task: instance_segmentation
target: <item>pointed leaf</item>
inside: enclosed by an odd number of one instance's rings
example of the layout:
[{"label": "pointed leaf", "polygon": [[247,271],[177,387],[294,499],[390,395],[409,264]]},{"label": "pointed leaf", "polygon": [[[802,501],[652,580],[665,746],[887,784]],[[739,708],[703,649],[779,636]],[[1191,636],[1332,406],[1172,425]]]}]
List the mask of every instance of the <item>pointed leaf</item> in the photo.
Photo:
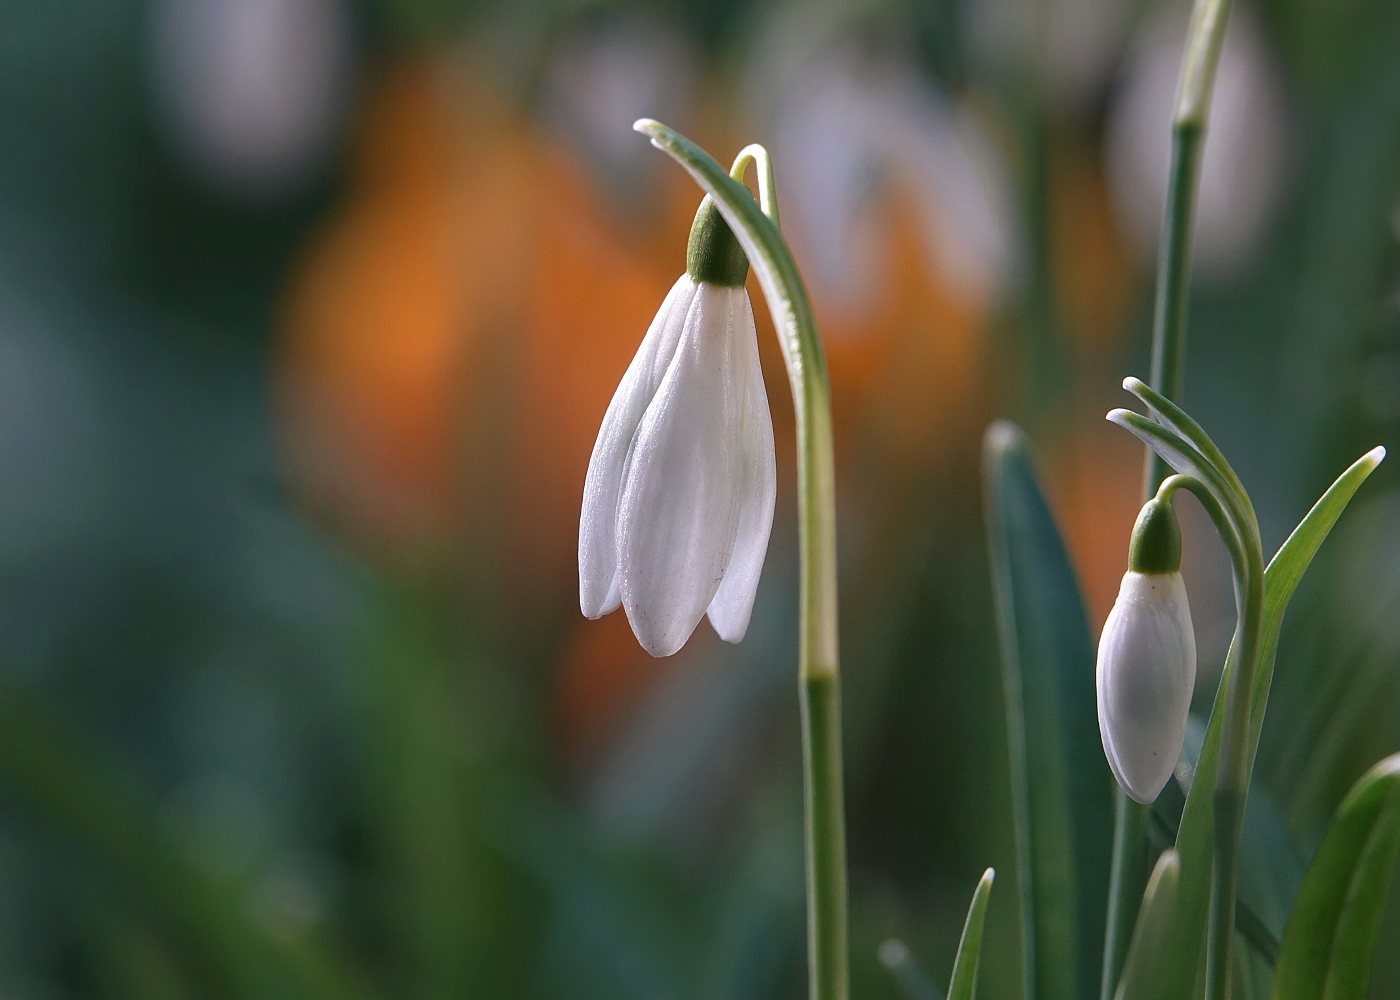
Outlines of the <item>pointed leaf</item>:
[{"label": "pointed leaf", "polygon": [[1273,1000],[1364,1000],[1368,993],[1372,956],[1392,872],[1400,846],[1400,753],[1382,760],[1357,782],[1340,807],[1307,872],[1284,938],[1274,981]]},{"label": "pointed leaf", "polygon": [[1087,995],[1099,978],[1111,846],[1113,782],[1102,749],[1096,717],[1094,647],[1076,580],[1060,535],[1035,480],[1026,438],[1016,426],[1001,421],[988,428],[984,448],[984,494],[1003,669],[1022,923],[1023,974],[1026,1000],[1056,1000]]},{"label": "pointed leaf", "polygon": [[[1213,797],[1220,746],[1223,709],[1227,686],[1222,680],[1217,691],[1203,745],[1182,816],[1177,842],[1182,870],[1173,929],[1173,950],[1180,960],[1167,971],[1169,996],[1184,996],[1191,989],[1197,965],[1203,956],[1204,935],[1207,924],[1212,863]],[[1271,561],[1265,575],[1266,590],[1261,657],[1254,679],[1252,718],[1251,765],[1268,696],[1281,619],[1305,569],[1356,490],[1384,456],[1384,450],[1377,447],[1348,468],[1318,501]],[[1235,670],[1236,647],[1232,645],[1225,670]]]},{"label": "pointed leaf", "polygon": [[1135,930],[1116,995],[1114,1000],[1158,1000],[1163,980],[1163,973],[1176,958],[1170,951],[1170,924],[1179,881],[1180,859],[1175,850],[1167,850],[1160,855],[1147,885]]},{"label": "pointed leaf", "polygon": [[972,898],[954,965],[948,993],[948,1000],[974,1000],[980,955],[980,948],[987,905],[995,876],[995,869],[988,868],[981,878]]}]

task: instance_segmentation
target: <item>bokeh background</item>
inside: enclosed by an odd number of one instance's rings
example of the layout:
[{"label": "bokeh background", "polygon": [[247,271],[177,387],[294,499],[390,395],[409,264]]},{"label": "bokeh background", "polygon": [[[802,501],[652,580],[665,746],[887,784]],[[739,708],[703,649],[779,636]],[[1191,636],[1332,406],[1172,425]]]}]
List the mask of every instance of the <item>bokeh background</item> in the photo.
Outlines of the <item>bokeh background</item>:
[{"label": "bokeh background", "polygon": [[[1096,631],[1112,603],[1141,486],[1141,449],[1102,419],[1126,373],[1145,375],[1156,237],[1186,0],[675,0],[636,4],[529,0],[5,0],[0,5],[0,998],[79,998],[480,998],[724,1000],[800,997],[804,983],[795,635],[796,569],[791,401],[764,308],[756,310],[780,453],[779,510],[751,630],[741,646],[721,644],[704,624],[681,655],[657,662],[638,649],[621,614],[589,623],[577,612],[575,546],[583,473],[603,409],[658,303],[680,270],[697,190],[629,127],[644,114],[681,128],[726,161],[751,140],[773,150],[784,219],[828,345],[837,425],[855,995],[901,996],[875,952],[886,937],[902,937],[934,979],[946,978],[968,897],[983,866],[996,865],[983,995],[1017,996],[1018,961],[1001,693],[978,489],[980,434],[998,416],[1028,429]],[[1219,76],[1202,183],[1185,404],[1220,441],[1253,493],[1270,551],[1337,472],[1369,446],[1400,446],[1400,9],[1396,0],[1237,0]],[[1260,762],[1260,784],[1305,860],[1349,783],[1400,742],[1400,469],[1392,458],[1364,487],[1290,610]],[[1227,561],[1199,509],[1186,509],[1187,565],[1207,704],[1233,623]],[[1393,890],[1372,995],[1400,997],[1400,892]]]}]

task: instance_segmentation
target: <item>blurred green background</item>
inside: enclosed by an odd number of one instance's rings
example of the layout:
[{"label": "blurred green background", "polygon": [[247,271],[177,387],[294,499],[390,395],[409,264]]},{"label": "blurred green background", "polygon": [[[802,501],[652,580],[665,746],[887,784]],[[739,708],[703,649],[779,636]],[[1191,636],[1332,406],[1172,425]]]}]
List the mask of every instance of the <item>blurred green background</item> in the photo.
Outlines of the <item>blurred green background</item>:
[{"label": "blurred green background", "polygon": [[[796,998],[804,992],[791,404],[766,316],[759,331],[779,444],[779,512],[749,637],[731,648],[702,626],[681,655],[655,662],[636,646],[621,615],[589,623],[578,614],[574,553],[583,471],[606,402],[682,260],[696,189],[629,127],[643,114],[677,126],[725,160],[751,140],[772,148],[785,223],[827,338],[837,418],[855,995],[901,996],[875,955],[882,939],[902,937],[936,981],[947,976],[968,897],[983,866],[998,867],[983,966],[984,996],[1016,996],[1018,969],[1002,702],[977,481],[981,429],[1001,415],[1027,428],[1097,631],[1115,594],[1141,486],[1141,449],[1102,420],[1125,374],[1145,375],[1154,250],[1186,3],[1103,0],[701,0],[624,4],[513,0],[0,0],[0,998]],[[1270,551],[1332,478],[1369,446],[1400,446],[1400,9],[1393,0],[1236,0],[1203,171],[1185,405],[1216,437],[1252,491]],[[1305,860],[1346,788],[1375,760],[1400,748],[1400,477],[1393,458],[1367,484],[1304,584],[1286,625],[1257,775]],[[1203,661],[1197,705],[1207,705],[1233,622],[1227,561],[1199,508],[1186,511],[1186,569]],[[1393,888],[1371,992],[1400,998],[1400,892]]]}]

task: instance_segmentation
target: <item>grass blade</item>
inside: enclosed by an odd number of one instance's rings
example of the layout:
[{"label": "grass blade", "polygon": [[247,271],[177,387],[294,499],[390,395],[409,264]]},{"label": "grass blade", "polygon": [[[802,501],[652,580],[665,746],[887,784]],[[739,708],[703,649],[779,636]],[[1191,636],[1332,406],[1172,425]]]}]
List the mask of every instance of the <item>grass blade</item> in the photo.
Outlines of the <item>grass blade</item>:
[{"label": "grass blade", "polygon": [[1307,872],[1283,941],[1271,1000],[1364,1000],[1368,993],[1372,955],[1393,869],[1400,846],[1400,753],[1382,760],[1359,780],[1343,802]]},{"label": "grass blade", "polygon": [[982,876],[974,892],[959,945],[949,986],[948,1000],[974,1000],[979,963],[981,941],[987,906],[995,876],[995,869],[988,868]]},{"label": "grass blade", "polygon": [[984,448],[984,494],[1003,670],[1020,897],[1025,1000],[1085,997],[1099,981],[1112,830],[1112,779],[1102,752],[1096,717],[1094,647],[1075,577],[1056,526],[1035,480],[1026,437],[1016,426],[1001,421],[988,428]]},{"label": "grass blade", "polygon": [[1162,994],[1163,975],[1173,958],[1170,949],[1169,931],[1179,883],[1180,858],[1173,849],[1161,854],[1146,887],[1138,920],[1114,1000],[1157,1000]]}]

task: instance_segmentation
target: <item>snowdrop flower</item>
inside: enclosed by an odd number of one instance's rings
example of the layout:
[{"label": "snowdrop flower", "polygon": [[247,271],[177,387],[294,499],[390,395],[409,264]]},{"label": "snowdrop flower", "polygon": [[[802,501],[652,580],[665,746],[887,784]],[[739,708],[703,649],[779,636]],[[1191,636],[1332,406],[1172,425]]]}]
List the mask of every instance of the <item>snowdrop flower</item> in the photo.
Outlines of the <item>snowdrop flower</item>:
[{"label": "snowdrop flower", "polygon": [[746,632],[770,533],[776,495],[776,472],[772,425],[760,366],[753,314],[744,285],[749,263],[729,228],[708,196],[702,203],[691,231],[686,270],[665,298],[608,407],[589,464],[584,489],[579,538],[580,604],[585,617],[597,618],[623,606],[639,643],[654,656],[678,652],[705,614],[723,640],[738,643]]},{"label": "snowdrop flower", "polygon": [[1135,525],[1129,551],[1129,567],[1099,641],[1096,676],[1099,721],[1103,747],[1115,778],[1127,794],[1140,804],[1153,802],[1171,776],[1182,747],[1196,668],[1196,647],[1186,591],[1179,570],[1181,545],[1178,525],[1169,500],[1152,499],[1143,508]]}]

